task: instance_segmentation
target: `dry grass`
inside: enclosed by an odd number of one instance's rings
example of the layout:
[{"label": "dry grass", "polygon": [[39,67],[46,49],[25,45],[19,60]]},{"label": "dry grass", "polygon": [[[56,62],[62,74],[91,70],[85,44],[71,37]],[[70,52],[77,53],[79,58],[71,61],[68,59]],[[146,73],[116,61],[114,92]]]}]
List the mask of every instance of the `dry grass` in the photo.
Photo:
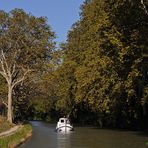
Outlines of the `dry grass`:
[{"label": "dry grass", "polygon": [[11,128],[12,126],[13,128],[13,124],[11,124],[7,121],[5,117],[0,116],[0,133],[5,131]]}]

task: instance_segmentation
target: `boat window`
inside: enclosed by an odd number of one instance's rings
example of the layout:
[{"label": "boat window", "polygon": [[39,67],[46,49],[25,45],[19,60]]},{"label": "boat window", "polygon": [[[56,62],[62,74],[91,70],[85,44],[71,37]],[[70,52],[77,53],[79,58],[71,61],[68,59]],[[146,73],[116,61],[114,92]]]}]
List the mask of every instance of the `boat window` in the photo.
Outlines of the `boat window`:
[{"label": "boat window", "polygon": [[61,123],[64,123],[64,120],[61,120]]}]

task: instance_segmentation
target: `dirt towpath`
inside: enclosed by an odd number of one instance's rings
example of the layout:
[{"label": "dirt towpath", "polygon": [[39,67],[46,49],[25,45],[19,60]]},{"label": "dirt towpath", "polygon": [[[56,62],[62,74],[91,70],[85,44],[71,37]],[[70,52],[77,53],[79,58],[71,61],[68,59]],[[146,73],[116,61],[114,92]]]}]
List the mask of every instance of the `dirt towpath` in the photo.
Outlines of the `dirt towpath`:
[{"label": "dirt towpath", "polygon": [[4,132],[0,133],[0,138],[3,137],[9,136],[15,133],[18,129],[22,127],[22,125],[17,125]]}]

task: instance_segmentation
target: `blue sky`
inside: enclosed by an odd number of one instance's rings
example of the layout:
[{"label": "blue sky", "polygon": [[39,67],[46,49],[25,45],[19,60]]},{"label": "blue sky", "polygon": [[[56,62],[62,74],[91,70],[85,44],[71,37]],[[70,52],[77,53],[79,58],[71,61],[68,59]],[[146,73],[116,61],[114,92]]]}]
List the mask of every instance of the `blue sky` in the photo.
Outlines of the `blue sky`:
[{"label": "blue sky", "polygon": [[5,11],[8,12],[15,8],[21,8],[25,10],[28,14],[30,12],[32,15],[37,16],[46,16],[48,19],[48,23],[52,28],[52,29],[56,34],[57,38],[56,40],[58,43],[66,40],[67,33],[70,28],[71,28],[72,24],[76,22],[79,18],[80,6],[83,2],[85,0],[0,0],[0,9]]}]

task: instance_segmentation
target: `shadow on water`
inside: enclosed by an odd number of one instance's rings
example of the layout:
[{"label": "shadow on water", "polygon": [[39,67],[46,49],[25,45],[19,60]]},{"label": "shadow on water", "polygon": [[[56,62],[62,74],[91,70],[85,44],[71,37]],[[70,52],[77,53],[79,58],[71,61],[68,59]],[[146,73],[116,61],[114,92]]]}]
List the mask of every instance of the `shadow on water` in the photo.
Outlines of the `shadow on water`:
[{"label": "shadow on water", "polygon": [[124,129],[110,128],[103,128],[95,127],[91,127],[92,129],[99,130],[106,130],[116,132],[122,132],[120,133],[125,132],[130,132],[137,135],[138,136],[148,137],[148,129],[144,130],[136,130]]},{"label": "shadow on water", "polygon": [[[148,137],[148,131],[147,130],[145,131],[140,131],[136,132],[136,134],[137,136]],[[148,140],[147,139],[147,141],[148,141]]]}]

